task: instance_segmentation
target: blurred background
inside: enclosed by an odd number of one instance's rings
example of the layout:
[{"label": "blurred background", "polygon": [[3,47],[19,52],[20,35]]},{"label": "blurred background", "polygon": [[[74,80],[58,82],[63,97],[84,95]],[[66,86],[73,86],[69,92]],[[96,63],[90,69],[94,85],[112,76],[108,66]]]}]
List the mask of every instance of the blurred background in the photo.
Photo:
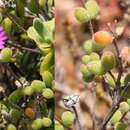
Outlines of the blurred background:
[{"label": "blurred background", "polygon": [[[82,0],[55,0],[56,4],[56,36],[55,40],[56,62],[56,66],[55,70],[56,74],[56,118],[60,118],[62,112],[66,109],[63,104],[62,99],[64,96],[69,95],[76,94],[80,96],[80,103],[76,105],[82,127],[86,130],[92,130],[93,119],[92,121],[93,112],[95,112],[95,116],[97,121],[97,127],[101,123],[103,119],[108,112],[111,106],[111,99],[108,94],[103,82],[99,80],[97,84],[96,101],[94,99],[93,90],[92,84],[87,84],[83,82],[81,74],[79,70],[81,62],[81,58],[85,53],[82,47],[85,40],[89,39],[92,36],[89,30],[88,23],[81,24],[76,20],[74,16],[74,12],[77,7],[82,5]],[[113,28],[117,27],[119,33],[121,33],[118,43],[120,49],[124,46],[129,46],[130,41],[129,37],[130,29],[130,0],[97,0],[100,7],[100,14],[97,19],[92,21],[93,26],[95,31],[102,29],[108,30],[108,22]],[[130,117],[129,112],[125,118],[128,123],[130,122]],[[114,52],[113,46],[109,46],[106,50],[111,50]],[[75,126],[73,126],[71,130],[75,130]],[[111,129],[108,124],[108,130]],[[97,103],[95,107],[95,102]]]}]

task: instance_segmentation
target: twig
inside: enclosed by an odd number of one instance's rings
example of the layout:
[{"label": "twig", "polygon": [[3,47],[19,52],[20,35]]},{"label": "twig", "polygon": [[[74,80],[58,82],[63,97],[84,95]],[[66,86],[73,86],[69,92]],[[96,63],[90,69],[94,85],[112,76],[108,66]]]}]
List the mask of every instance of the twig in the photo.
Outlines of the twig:
[{"label": "twig", "polygon": [[120,120],[121,123],[127,114],[127,112],[125,112]]},{"label": "twig", "polygon": [[105,78],[104,76],[103,78],[103,84],[105,88],[109,94],[112,99],[113,99],[114,95],[114,93],[108,84],[106,83]]},{"label": "twig", "polygon": [[7,12],[6,13],[7,17],[20,29],[24,32],[26,32],[26,30],[13,19],[11,15]]},{"label": "twig", "polygon": [[118,103],[111,107],[111,108],[108,115],[105,117],[103,122],[100,128],[98,129],[101,130],[106,130],[106,126],[108,122],[109,122],[111,118],[118,108],[117,106],[119,103],[118,101]]},{"label": "twig", "polygon": [[119,63],[118,66],[118,72],[119,70],[118,77],[116,83],[116,89],[120,88],[120,82],[123,71],[123,69],[122,60],[120,56],[120,52],[117,44],[118,44],[117,37],[118,39],[118,37],[114,31],[112,30],[110,25],[108,23],[108,27],[112,34],[113,34],[114,38],[114,46],[116,50],[118,62]]},{"label": "twig", "polygon": [[96,83],[94,83],[93,88],[93,101],[94,99],[93,108],[93,116],[92,114],[93,118],[92,116],[93,120],[93,130],[96,130],[96,117],[95,113],[96,103]]},{"label": "twig", "polygon": [[122,58],[121,60],[119,49],[117,45],[117,39],[115,37],[114,41],[114,45],[117,53],[118,62],[119,62],[118,70],[119,72],[116,84],[117,88],[119,87],[120,89],[120,82],[123,71]]},{"label": "twig", "polygon": [[38,50],[25,47],[24,47],[20,45],[9,42],[8,41],[8,45],[10,45],[17,48],[28,51],[35,53],[40,53]]},{"label": "twig", "polygon": [[[124,94],[127,90],[129,86],[129,84],[123,89],[119,97],[117,95],[118,89],[120,93],[121,82],[120,84],[120,82],[123,71],[123,69],[122,60],[120,56],[120,52],[117,44],[118,42],[117,40],[117,36],[113,31],[110,26],[109,24],[108,26],[114,37],[114,46],[116,50],[118,62],[119,63],[118,66],[118,72],[119,70],[118,77],[116,83],[115,91],[114,96],[113,104],[110,110],[110,111],[106,117],[105,117],[103,122],[99,130],[105,130],[106,128],[107,123],[109,122],[111,118],[118,108],[119,106],[119,104]],[[112,73],[109,72],[110,75],[114,78],[112,74]]]},{"label": "twig", "polygon": [[[92,21],[90,19],[89,23],[89,27],[92,37],[94,33],[93,24],[92,26]],[[80,0],[81,3],[84,8],[85,6],[85,0]]]},{"label": "twig", "polygon": [[93,24],[92,26],[92,21],[90,19],[89,23],[89,27],[92,37],[94,33]]},{"label": "twig", "polygon": [[[124,89],[123,89],[121,94],[120,97],[119,97],[113,101],[113,104],[108,115],[105,117],[103,122],[100,128],[98,129],[101,130],[105,130],[106,128],[107,123],[109,122],[111,118],[118,108],[120,102],[124,94],[130,86],[130,81]],[[116,104],[115,102],[116,100]],[[115,104],[114,105],[114,103],[115,103]]]},{"label": "twig", "polygon": [[128,83],[124,89],[123,88],[122,92],[120,96],[122,97],[127,90],[130,86],[130,82],[128,82]]},{"label": "twig", "polygon": [[77,122],[79,129],[77,130],[82,130],[82,128],[81,123],[80,123],[78,114],[75,106],[72,106],[72,108],[75,114]]},{"label": "twig", "polygon": [[116,80],[112,72],[110,71],[108,71],[108,72],[113,79],[116,84]]},{"label": "twig", "polygon": [[13,71],[9,65],[7,65],[7,67],[8,69],[15,78],[20,84],[22,87],[23,85],[22,83],[17,76]]}]

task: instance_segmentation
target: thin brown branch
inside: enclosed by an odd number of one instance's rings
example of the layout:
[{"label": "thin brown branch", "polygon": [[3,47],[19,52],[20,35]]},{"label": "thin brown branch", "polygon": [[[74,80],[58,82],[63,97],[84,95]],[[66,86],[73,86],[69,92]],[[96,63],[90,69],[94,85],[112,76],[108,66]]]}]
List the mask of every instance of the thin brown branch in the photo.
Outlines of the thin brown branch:
[{"label": "thin brown branch", "polygon": [[24,50],[34,53],[40,53],[38,50],[25,47],[24,47],[20,45],[9,42],[8,41],[8,45],[10,45],[14,47],[18,48],[22,50]]},{"label": "thin brown branch", "polygon": [[96,116],[95,112],[96,104],[96,83],[92,83],[94,84],[93,87],[93,100],[94,98],[93,107],[93,116],[92,114],[93,118],[92,116],[93,122],[93,130],[96,130]]},{"label": "thin brown branch", "polygon": [[[105,130],[108,123],[112,117],[114,113],[115,113],[118,108],[124,94],[130,86],[130,83],[128,83],[128,85],[123,89],[121,94],[119,98],[118,96],[115,100],[114,98],[113,104],[110,110],[110,111],[106,117],[105,117],[103,122],[100,128],[98,129],[101,130]],[[116,103],[115,104],[115,102],[116,102]]]},{"label": "thin brown branch", "polygon": [[116,89],[119,89],[121,84],[120,82],[123,71],[123,69],[122,60],[120,56],[120,52],[118,47],[118,43],[117,39],[118,37],[114,31],[112,30],[110,25],[108,23],[108,27],[112,34],[113,34],[114,38],[114,46],[117,54],[118,66],[118,72],[119,70],[118,77],[116,83]]},{"label": "thin brown branch", "polygon": [[113,79],[116,84],[116,80],[115,77],[111,71],[108,71],[108,72]]},{"label": "thin brown branch", "polygon": [[115,37],[114,41],[114,45],[117,53],[118,63],[119,63],[118,66],[118,71],[119,71],[117,80],[116,84],[117,88],[120,88],[120,82],[123,71],[122,58],[121,60],[119,49],[117,45],[117,39]]},{"label": "thin brown branch", "polygon": [[[106,130],[106,126],[110,120],[113,115],[116,111],[118,109],[117,104],[112,107],[111,108],[108,115],[105,117],[103,122],[100,128],[98,129],[101,130]],[[118,104],[119,104],[119,103],[118,102]]]},{"label": "thin brown branch", "polygon": [[75,114],[78,126],[79,129],[77,130],[82,130],[82,127],[80,122],[79,119],[78,113],[75,106],[72,106],[72,108]]},{"label": "thin brown branch", "polygon": [[127,114],[127,112],[125,112],[120,120],[121,123]]},{"label": "thin brown branch", "polygon": [[6,15],[12,22],[13,23],[20,29],[24,32],[26,32],[26,30],[13,19],[11,15],[7,12],[6,11]]},{"label": "thin brown branch", "polygon": [[89,27],[92,37],[94,33],[93,24],[92,26],[92,21],[90,19],[89,23]]}]

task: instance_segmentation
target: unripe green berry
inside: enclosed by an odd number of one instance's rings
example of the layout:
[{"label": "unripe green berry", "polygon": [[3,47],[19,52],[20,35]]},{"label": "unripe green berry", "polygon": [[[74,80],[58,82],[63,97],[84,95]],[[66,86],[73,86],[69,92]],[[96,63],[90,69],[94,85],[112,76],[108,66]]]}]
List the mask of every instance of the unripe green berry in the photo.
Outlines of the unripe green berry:
[{"label": "unripe green berry", "polygon": [[53,4],[53,0],[48,0],[48,6],[52,6]]},{"label": "unripe green berry", "polygon": [[127,102],[121,102],[119,108],[119,109],[122,113],[123,114],[126,112],[128,112],[130,108]]},{"label": "unripe green berry", "polygon": [[9,48],[6,48],[2,49],[2,50],[0,54],[0,61],[3,62],[10,62],[12,57],[12,50]]},{"label": "unripe green berry", "polygon": [[52,73],[48,71],[44,71],[42,74],[42,78],[45,83],[47,87],[51,87],[52,85],[53,77]]},{"label": "unripe green berry", "polygon": [[45,71],[49,70],[52,66],[53,64],[54,66],[54,61],[55,57],[54,59],[54,53],[52,51],[50,52],[46,55],[41,63],[40,68],[40,75],[42,75],[44,71]]},{"label": "unripe green berry", "polygon": [[39,5],[43,8],[44,8],[46,4],[46,0],[39,0]]},{"label": "unripe green berry", "polygon": [[122,87],[123,86],[125,85],[124,79],[125,81],[125,76],[123,74],[120,81]]},{"label": "unripe green berry", "polygon": [[54,93],[51,89],[47,88],[45,89],[44,89],[42,94],[44,98],[48,99],[52,99],[54,97]]},{"label": "unripe green berry", "polygon": [[94,51],[93,44],[93,40],[91,39],[86,41],[85,40],[83,47],[84,49],[87,53],[88,54],[92,53]]},{"label": "unripe green berry", "polygon": [[130,81],[130,73],[128,73],[125,77],[124,81],[124,85],[127,85]]},{"label": "unripe green berry", "polygon": [[85,41],[83,46],[84,50],[88,53],[86,54],[91,54],[93,52],[98,52],[102,51],[104,47],[101,46],[96,44],[94,40],[92,39]]},{"label": "unripe green berry", "polygon": [[50,127],[52,123],[51,119],[49,118],[44,117],[42,120],[42,123],[44,127]]},{"label": "unripe green berry", "polygon": [[39,80],[34,80],[31,85],[32,88],[34,92],[42,92],[43,89],[46,88],[45,83]]},{"label": "unripe green berry", "polygon": [[26,96],[31,96],[33,93],[34,92],[32,87],[30,86],[26,86],[28,87],[23,88],[23,94]]},{"label": "unripe green berry", "polygon": [[18,120],[20,119],[22,115],[21,111],[20,111],[17,109],[11,109],[9,113],[13,119]]},{"label": "unripe green berry", "polygon": [[7,126],[7,130],[17,130],[16,126],[12,124],[10,124]]},{"label": "unripe green berry", "polygon": [[5,18],[4,18],[2,22],[2,26],[3,26],[6,33],[6,34],[10,36],[11,35],[12,25],[12,21],[7,17]]},{"label": "unripe green berry", "polygon": [[110,87],[114,88],[115,86],[115,82],[113,78],[108,74],[106,74],[105,80],[107,83],[107,85],[108,83]]},{"label": "unripe green berry", "polygon": [[3,112],[7,112],[8,114],[9,110],[6,105],[5,105],[1,103],[0,104],[0,108],[1,114]]},{"label": "unripe green berry", "polygon": [[11,93],[8,98],[9,102],[16,103],[20,100],[23,96],[22,88],[20,88],[16,90]]},{"label": "unripe green berry", "polygon": [[80,70],[83,76],[83,79],[87,82],[91,82],[93,80],[94,76],[88,69],[86,65],[82,64],[80,67]]},{"label": "unripe green berry", "polygon": [[108,51],[109,52],[104,52],[101,58],[102,65],[103,65],[106,70],[107,71],[111,70],[114,66],[115,68],[116,62],[115,57],[113,53]]},{"label": "unripe green berry", "polygon": [[99,75],[104,75],[106,73],[105,69],[102,65],[100,60],[95,60],[97,61],[92,61],[87,64],[88,69],[92,74]]},{"label": "unripe green berry", "polygon": [[62,117],[62,123],[63,123],[65,127],[70,127],[74,122],[75,117],[73,113],[69,111],[64,111],[66,112],[63,112],[61,119]]},{"label": "unripe green berry", "polygon": [[127,126],[127,124],[121,122],[117,122],[119,123],[116,123],[115,128],[115,130],[126,130]]},{"label": "unripe green berry", "polygon": [[88,22],[90,19],[89,14],[88,16],[88,12],[85,8],[79,7],[75,10],[75,16],[79,22],[84,23],[84,22]]},{"label": "unripe green berry", "polygon": [[96,43],[93,39],[93,48],[94,52],[101,52],[104,48],[104,47],[98,44],[96,44]]},{"label": "unripe green berry", "polygon": [[95,18],[98,14],[100,10],[100,9],[96,1],[97,0],[88,0],[85,5],[86,8],[90,17],[91,18]]},{"label": "unripe green berry", "polygon": [[118,109],[114,114],[111,119],[111,123],[116,124],[118,122],[120,122],[118,121],[122,118],[122,114]]},{"label": "unripe green berry", "polygon": [[96,53],[94,52],[90,54],[90,57],[91,61],[100,60],[100,56]]},{"label": "unripe green berry", "polygon": [[64,130],[63,124],[62,126],[59,122],[56,122],[55,125],[55,130]]},{"label": "unripe green berry", "polygon": [[82,63],[86,65],[90,62],[90,56],[88,55],[84,55],[82,58]]},{"label": "unripe green berry", "polygon": [[42,119],[38,118],[39,119],[34,120],[32,124],[32,129],[35,130],[40,130],[38,129],[42,128],[43,124],[42,123]]}]

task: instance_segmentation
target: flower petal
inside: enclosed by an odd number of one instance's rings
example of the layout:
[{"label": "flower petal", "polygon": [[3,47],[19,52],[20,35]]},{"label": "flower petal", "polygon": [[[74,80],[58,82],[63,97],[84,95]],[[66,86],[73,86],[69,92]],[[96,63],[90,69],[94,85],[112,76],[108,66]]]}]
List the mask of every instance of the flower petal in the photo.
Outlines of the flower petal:
[{"label": "flower petal", "polygon": [[4,41],[0,41],[0,45],[4,45],[6,43]]},{"label": "flower petal", "polygon": [[8,39],[7,36],[0,36],[0,40],[3,41]]},{"label": "flower petal", "polygon": [[0,49],[3,49],[4,47],[4,45],[0,44]]},{"label": "flower petal", "polygon": [[0,32],[0,36],[6,36],[5,32]]}]

